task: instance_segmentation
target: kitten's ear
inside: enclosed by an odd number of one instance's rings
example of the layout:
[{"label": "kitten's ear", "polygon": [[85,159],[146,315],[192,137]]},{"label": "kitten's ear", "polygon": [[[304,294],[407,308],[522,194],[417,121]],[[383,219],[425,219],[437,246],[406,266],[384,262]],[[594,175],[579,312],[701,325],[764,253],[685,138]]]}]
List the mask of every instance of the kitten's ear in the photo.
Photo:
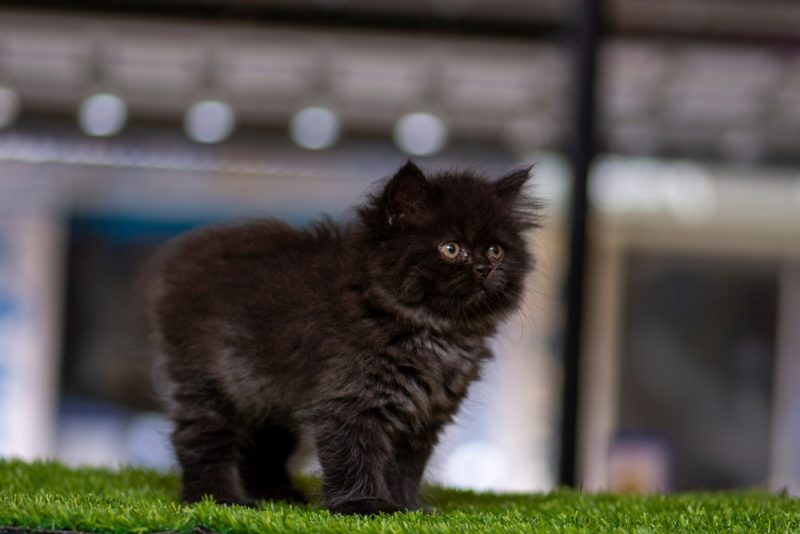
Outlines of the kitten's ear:
[{"label": "kitten's ear", "polygon": [[410,159],[406,164],[397,171],[386,187],[384,196],[386,203],[386,212],[387,220],[390,225],[399,227],[424,223],[430,215],[430,201],[431,197],[430,186],[424,174]]},{"label": "kitten's ear", "polygon": [[495,184],[495,188],[497,192],[498,196],[506,200],[512,201],[516,199],[530,178],[531,174],[532,166],[527,166],[513,171],[499,179]]}]

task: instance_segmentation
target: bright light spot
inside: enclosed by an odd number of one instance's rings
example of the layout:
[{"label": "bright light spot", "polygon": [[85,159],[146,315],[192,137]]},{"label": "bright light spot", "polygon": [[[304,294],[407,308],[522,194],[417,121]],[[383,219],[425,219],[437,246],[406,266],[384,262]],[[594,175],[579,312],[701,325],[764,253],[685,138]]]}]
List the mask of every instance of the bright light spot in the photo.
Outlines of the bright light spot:
[{"label": "bright light spot", "polygon": [[187,111],[184,122],[184,126],[186,133],[192,140],[203,143],[217,143],[229,138],[235,126],[235,116],[230,106],[223,102],[210,100],[194,103]]},{"label": "bright light spot", "polygon": [[671,210],[677,219],[689,224],[694,224],[702,222],[712,216],[716,207],[717,196],[715,186],[712,179],[705,170],[695,164],[685,162],[667,166],[660,180],[660,190],[666,204]]},{"label": "bright light spot", "polygon": [[652,182],[661,165],[658,161],[646,158],[631,159],[610,157],[602,160],[596,165],[590,178],[589,189],[591,201],[602,210],[613,212],[655,212],[661,208],[661,199],[658,191]]},{"label": "bright light spot", "polygon": [[308,107],[297,112],[292,118],[290,124],[290,136],[295,143],[304,148],[318,150],[330,147],[337,141],[340,131],[340,122],[338,116],[328,109],[320,107]]},{"label": "bright light spot", "polygon": [[705,221],[713,215],[717,201],[716,189],[712,178],[701,166],[688,162],[669,164],[654,159],[644,158],[606,158],[595,167],[590,182],[590,194],[592,202],[601,209],[609,212],[650,213],[667,210],[683,223],[696,224]]},{"label": "bright light spot", "polygon": [[20,106],[19,98],[16,92],[10,88],[0,86],[0,129],[11,126],[17,118]]},{"label": "bright light spot", "polygon": [[447,460],[445,468],[445,483],[451,486],[481,490],[497,489],[504,484],[509,473],[509,466],[504,453],[498,446],[488,442],[474,441],[462,445],[456,448]]},{"label": "bright light spot", "polygon": [[120,132],[125,125],[127,118],[127,106],[121,98],[112,94],[95,94],[84,100],[80,106],[78,118],[81,129],[88,135],[99,137],[105,137],[112,136]]},{"label": "bright light spot", "polygon": [[434,154],[440,151],[446,143],[448,134],[444,122],[436,116],[429,113],[416,112],[405,115],[398,120],[394,128],[394,140],[398,147],[409,155],[425,156]]}]

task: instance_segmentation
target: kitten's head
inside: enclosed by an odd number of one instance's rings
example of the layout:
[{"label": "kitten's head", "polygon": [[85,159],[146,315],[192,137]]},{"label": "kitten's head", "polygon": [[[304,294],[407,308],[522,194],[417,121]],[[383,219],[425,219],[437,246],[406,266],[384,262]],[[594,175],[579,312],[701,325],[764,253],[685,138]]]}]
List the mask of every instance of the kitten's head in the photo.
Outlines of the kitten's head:
[{"label": "kitten's head", "polygon": [[378,284],[386,294],[408,309],[418,309],[436,317],[469,323],[477,321],[493,323],[515,308],[521,296],[525,276],[532,267],[532,258],[526,246],[525,231],[537,224],[537,204],[523,191],[530,169],[518,170],[494,181],[470,172],[445,172],[427,177],[414,163],[408,162],[391,179],[382,190],[371,197],[358,212],[368,236],[366,257],[372,282]]}]

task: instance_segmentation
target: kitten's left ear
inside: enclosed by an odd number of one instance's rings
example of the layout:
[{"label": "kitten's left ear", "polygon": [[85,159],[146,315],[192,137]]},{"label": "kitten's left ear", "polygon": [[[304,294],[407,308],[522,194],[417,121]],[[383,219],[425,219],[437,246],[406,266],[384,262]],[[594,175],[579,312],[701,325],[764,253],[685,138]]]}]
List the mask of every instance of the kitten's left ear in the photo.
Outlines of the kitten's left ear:
[{"label": "kitten's left ear", "polygon": [[500,198],[511,201],[517,198],[531,176],[532,166],[527,166],[513,171],[499,179],[495,184],[495,188],[497,193]]},{"label": "kitten's left ear", "polygon": [[398,226],[415,225],[423,223],[428,219],[430,204],[430,187],[426,178],[421,170],[410,160],[398,170],[386,186],[385,195],[386,214],[388,222],[391,226]]}]

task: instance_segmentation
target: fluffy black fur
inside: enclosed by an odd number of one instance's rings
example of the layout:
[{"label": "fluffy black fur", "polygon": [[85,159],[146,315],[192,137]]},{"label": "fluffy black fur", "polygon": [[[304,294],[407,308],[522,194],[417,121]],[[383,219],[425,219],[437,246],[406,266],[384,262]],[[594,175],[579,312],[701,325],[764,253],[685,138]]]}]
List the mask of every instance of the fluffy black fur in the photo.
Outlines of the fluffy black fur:
[{"label": "fluffy black fur", "polygon": [[189,503],[209,494],[222,503],[245,503],[260,499],[303,499],[291,485],[286,462],[302,440],[314,440],[323,471],[323,499],[332,512],[368,514],[418,508],[417,491],[427,461],[444,424],[450,420],[490,353],[484,341],[520,302],[525,276],[533,266],[523,233],[536,224],[537,205],[523,192],[529,169],[514,172],[495,181],[467,172],[443,172],[428,178],[410,161],[358,208],[354,220],[342,226],[325,221],[300,231],[274,219],[194,230],[165,247],[152,266],[149,313],[162,361],[158,379],[168,398],[167,411],[175,425],[173,441],[183,472],[183,499]]}]

